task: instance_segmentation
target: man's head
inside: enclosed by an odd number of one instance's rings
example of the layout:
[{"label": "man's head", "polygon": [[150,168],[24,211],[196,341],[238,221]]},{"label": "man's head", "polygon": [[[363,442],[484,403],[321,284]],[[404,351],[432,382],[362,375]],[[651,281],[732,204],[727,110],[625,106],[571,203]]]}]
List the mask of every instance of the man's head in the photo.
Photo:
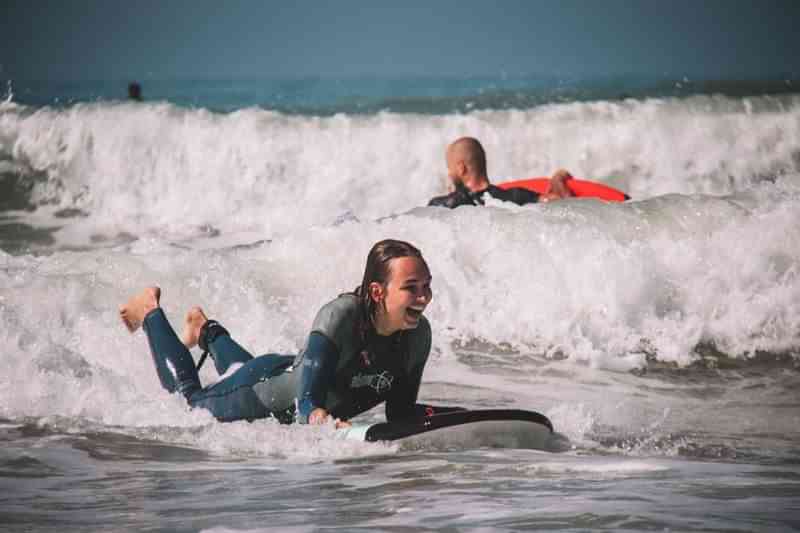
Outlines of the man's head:
[{"label": "man's head", "polygon": [[470,137],[461,137],[449,145],[446,152],[446,159],[449,178],[456,184],[461,183],[471,189],[478,188],[485,188],[488,184],[486,157],[484,149],[477,139]]}]

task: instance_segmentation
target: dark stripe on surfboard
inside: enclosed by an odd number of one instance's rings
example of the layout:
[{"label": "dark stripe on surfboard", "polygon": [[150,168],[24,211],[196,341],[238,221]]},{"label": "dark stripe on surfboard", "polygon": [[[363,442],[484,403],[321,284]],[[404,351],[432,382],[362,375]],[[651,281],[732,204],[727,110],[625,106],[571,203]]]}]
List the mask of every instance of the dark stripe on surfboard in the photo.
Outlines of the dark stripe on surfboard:
[{"label": "dark stripe on surfboard", "polygon": [[545,427],[552,433],[553,427],[548,417],[534,411],[516,410],[490,409],[492,410],[467,410],[389,422],[374,424],[366,431],[365,440],[369,442],[384,441],[392,441],[439,429],[479,422],[495,421],[513,421],[534,423]]}]

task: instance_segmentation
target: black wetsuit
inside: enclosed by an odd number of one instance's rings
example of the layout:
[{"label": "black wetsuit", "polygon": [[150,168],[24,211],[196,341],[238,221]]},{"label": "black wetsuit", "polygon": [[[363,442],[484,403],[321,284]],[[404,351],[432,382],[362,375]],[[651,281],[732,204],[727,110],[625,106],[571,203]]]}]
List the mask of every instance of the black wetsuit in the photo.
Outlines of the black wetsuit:
[{"label": "black wetsuit", "polygon": [[[358,299],[354,294],[344,294],[326,304],[317,314],[305,349],[297,356],[270,354],[254,357],[234,341],[225,329],[215,321],[208,321],[201,332],[200,346],[208,350],[220,375],[228,373],[232,364],[241,364],[240,368],[214,384],[203,388],[189,350],[180,342],[160,307],[145,316],[144,325],[157,373],[165,389],[182,393],[192,407],[204,407],[221,421],[250,420],[273,416],[284,423],[296,420],[304,424],[313,409],[323,408],[336,418],[348,419],[385,401],[387,421],[434,412],[431,406],[416,403],[422,374],[431,346],[431,329],[426,319],[422,316],[416,329],[398,331],[391,336],[380,336],[370,327],[363,336],[358,330],[361,308]],[[436,407],[435,413],[457,409]]]},{"label": "black wetsuit", "polygon": [[531,203],[538,203],[540,194],[523,188],[515,188],[503,189],[491,184],[486,188],[477,192],[473,192],[468,189],[462,184],[458,184],[455,191],[449,194],[432,198],[429,202],[428,206],[438,206],[450,208],[454,208],[465,205],[484,205],[483,195],[487,194],[495,199],[503,201],[512,202],[518,205],[523,205]]}]

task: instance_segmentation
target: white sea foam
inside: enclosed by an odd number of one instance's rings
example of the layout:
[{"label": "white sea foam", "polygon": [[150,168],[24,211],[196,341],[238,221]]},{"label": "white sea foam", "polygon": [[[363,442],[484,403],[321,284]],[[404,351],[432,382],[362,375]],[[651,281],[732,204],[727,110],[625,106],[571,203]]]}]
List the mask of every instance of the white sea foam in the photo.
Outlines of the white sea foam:
[{"label": "white sea foam", "polygon": [[[0,337],[8,370],[0,378],[0,404],[8,414],[83,416],[118,425],[208,423],[208,415],[188,414],[184,402],[161,391],[141,333],[130,337],[119,324],[115,306],[143,286],[158,283],[164,288],[164,309],[177,325],[189,307],[198,304],[225,323],[243,345],[255,352],[295,353],[301,346],[315,312],[326,300],[356,285],[370,244],[387,236],[408,239],[423,248],[433,273],[434,299],[427,312],[434,329],[434,365],[444,365],[451,381],[467,370],[455,365],[449,340],[480,338],[492,344],[507,342],[546,357],[558,352],[589,367],[625,370],[641,364],[645,351],[664,361],[691,362],[694,345],[709,340],[735,357],[758,350],[779,351],[800,346],[800,282],[797,272],[800,255],[799,192],[787,189],[779,193],[771,186],[727,198],[671,196],[625,205],[575,201],[516,209],[464,208],[453,211],[426,208],[379,222],[348,222],[337,226],[308,228],[250,249],[197,250],[177,248],[155,238],[105,252],[58,252],[48,256],[4,256],[0,277]],[[566,402],[580,399],[580,389],[572,396],[542,388],[536,394]],[[527,387],[500,379],[497,389],[510,392]]]},{"label": "white sea foam", "polygon": [[702,97],[688,99],[558,104],[528,110],[488,111],[440,116],[384,113],[363,116],[303,117],[250,108],[225,115],[162,104],[90,104],[57,110],[45,108],[34,111],[17,106],[0,108],[0,157],[46,175],[34,188],[33,201],[86,210],[90,214],[67,230],[73,240],[93,234],[195,234],[217,230],[226,233],[256,230],[263,235],[287,234],[299,226],[329,223],[344,216],[370,220],[425,204],[431,196],[444,190],[443,150],[448,141],[465,134],[479,137],[488,151],[490,175],[512,178],[546,174],[565,166],[577,176],[605,180],[639,199],[670,193],[730,194],[787,171],[797,171],[800,158],[800,98],[789,96],[781,99]]},{"label": "white sea foam", "polygon": [[624,461],[616,460],[597,460],[591,461],[585,458],[583,460],[566,463],[549,461],[542,464],[526,465],[519,468],[533,475],[542,476],[564,475],[566,473],[588,476],[597,479],[613,479],[641,475],[645,473],[668,471],[669,467],[663,464],[647,463],[628,460]]}]

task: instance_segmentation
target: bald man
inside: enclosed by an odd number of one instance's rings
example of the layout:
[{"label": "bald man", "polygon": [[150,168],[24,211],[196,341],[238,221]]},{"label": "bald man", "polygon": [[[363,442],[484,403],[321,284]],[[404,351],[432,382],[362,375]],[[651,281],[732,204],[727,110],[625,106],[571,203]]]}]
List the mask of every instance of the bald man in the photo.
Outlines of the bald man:
[{"label": "bald man", "polygon": [[542,195],[524,188],[502,189],[490,183],[487,174],[487,167],[485,151],[477,139],[470,137],[462,137],[450,144],[446,152],[448,175],[455,189],[451,194],[436,197],[430,200],[428,205],[453,208],[465,205],[484,205],[484,195],[503,201],[509,201],[519,205],[556,200],[574,195],[564,183],[572,177],[566,170],[559,170],[552,176],[549,191]]}]

